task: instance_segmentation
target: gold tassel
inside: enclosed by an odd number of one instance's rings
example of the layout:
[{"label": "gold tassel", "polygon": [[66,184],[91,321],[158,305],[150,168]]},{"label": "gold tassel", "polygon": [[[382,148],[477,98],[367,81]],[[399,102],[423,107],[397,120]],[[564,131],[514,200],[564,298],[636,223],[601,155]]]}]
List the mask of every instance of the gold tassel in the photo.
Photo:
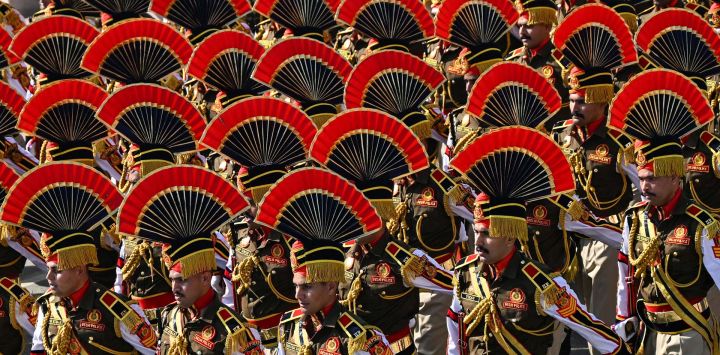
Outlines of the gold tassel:
[{"label": "gold tassel", "polygon": [[187,355],[187,343],[185,337],[184,332],[182,332],[173,338],[172,337],[168,350],[168,354],[179,355]]},{"label": "gold tassel", "polygon": [[215,258],[214,250],[209,249],[199,251],[187,256],[185,256],[175,261],[181,263],[182,274],[183,280],[203,272],[215,270],[217,268],[217,264]]},{"label": "gold tassel", "polygon": [[390,199],[385,200],[372,200],[370,201],[372,205],[375,209],[383,221],[390,221],[396,218],[396,208],[394,202]]},{"label": "gold tassel", "polygon": [[714,239],[716,235],[717,236],[720,231],[720,221],[714,218],[713,222],[705,226],[705,230],[706,230],[708,234],[707,238],[712,239]]},{"label": "gold tassel", "polygon": [[554,9],[544,7],[546,8],[540,8],[526,9],[528,13],[528,18],[527,25],[544,24],[553,26],[557,24],[557,11]]},{"label": "gold tassel", "polygon": [[350,309],[351,312],[355,313],[355,302],[357,298],[362,290],[362,284],[361,280],[362,276],[362,273],[356,277],[351,284],[346,299],[340,301],[341,305],[342,305]]},{"label": "gold tassel", "polygon": [[310,117],[314,124],[319,128],[321,127],[335,115],[331,113],[320,113],[314,115]]},{"label": "gold tassel", "polygon": [[[632,253],[629,253],[629,260],[631,264],[635,269],[634,277],[637,278],[645,274],[647,269],[650,265],[657,257],[661,242],[660,233],[656,233],[649,242],[646,247],[637,258],[633,258]],[[639,227],[639,220],[636,212],[633,215],[629,233],[629,250],[635,250],[635,243]]]},{"label": "gold tassel", "polygon": [[237,264],[233,271],[232,276],[232,281],[240,283],[237,289],[237,294],[241,294],[250,286],[251,282],[251,278],[252,272],[255,266],[259,265],[259,260],[257,256],[254,255],[244,259]]},{"label": "gold tassel", "polygon": [[164,160],[144,160],[140,162],[141,172],[141,176],[146,176],[152,172],[161,168],[172,165],[172,163]]},{"label": "gold tassel", "polygon": [[621,16],[628,26],[631,32],[634,33],[637,31],[638,27],[638,20],[636,15],[631,13],[620,13],[619,15]]},{"label": "gold tassel", "polygon": [[354,338],[348,340],[348,354],[355,354],[358,352],[362,352],[366,350],[365,348],[367,341],[367,335],[368,331],[366,329],[362,334]]},{"label": "gold tassel", "polygon": [[140,264],[141,258],[150,247],[147,242],[142,241],[134,247],[130,255],[127,259],[121,270],[123,279],[128,280],[132,277],[135,271]]},{"label": "gold tassel", "polygon": [[41,146],[40,152],[38,158],[40,164],[45,164],[43,163],[47,162],[47,147],[48,141],[44,140]]},{"label": "gold tassel", "polygon": [[403,202],[395,205],[395,218],[389,220],[387,224],[387,228],[390,234],[395,237],[403,240],[407,243],[407,238],[400,238],[400,235],[403,229],[407,227],[406,216],[408,211],[408,207],[407,203]]},{"label": "gold tassel", "polygon": [[711,161],[712,161],[712,167],[711,167],[714,172],[715,177],[720,179],[720,152],[713,154]]},{"label": "gold tassel", "polygon": [[254,202],[259,204],[259,203],[272,185],[268,185],[264,186],[256,187],[250,190],[252,195],[253,200]]},{"label": "gold tassel", "polygon": [[59,252],[58,269],[61,270],[66,270],[85,265],[98,265],[97,251],[92,245],[84,245],[82,246],[74,247],[70,247],[70,249],[66,249]]},{"label": "gold tassel", "polygon": [[312,348],[313,344],[311,343],[309,343],[302,346],[299,352],[299,355],[313,355],[313,350]]},{"label": "gold tassel", "polygon": [[579,265],[578,258],[571,255],[570,257],[574,257],[573,258],[570,264],[567,269],[563,272],[563,277],[567,280],[574,280],[579,270]]},{"label": "gold tassel", "polygon": [[474,130],[470,133],[469,133],[458,140],[458,142],[454,144],[453,151],[454,153],[458,153],[462,151],[466,147],[479,135],[480,131],[481,130]]},{"label": "gold tassel", "polygon": [[226,335],[225,346],[225,354],[245,353],[246,349],[248,346],[248,338],[245,332],[249,331],[245,328],[244,328],[232,334]]},{"label": "gold tassel", "polygon": [[422,260],[413,254],[409,260],[405,264],[400,266],[401,274],[406,285],[413,285],[413,281],[417,276],[422,274],[424,270],[424,265]]},{"label": "gold tassel", "polygon": [[612,84],[599,84],[601,85],[591,86],[585,87],[585,103],[607,103],[611,101],[615,96],[614,89]]},{"label": "gold tassel", "polygon": [[307,278],[306,276],[307,283],[322,282],[337,282],[341,283],[345,281],[345,271],[343,262],[334,262],[325,261],[321,262],[306,264],[307,272]]},{"label": "gold tassel", "polygon": [[525,219],[521,218],[492,215],[490,217],[490,229],[489,233],[492,238],[505,238],[514,239],[516,238],[522,242],[527,242],[528,236],[527,223]]},{"label": "gold tassel", "polygon": [[654,174],[656,177],[671,176],[676,176],[681,177],[685,175],[685,165],[682,156],[676,156],[664,156],[658,157],[652,160],[654,169]]},{"label": "gold tassel", "polygon": [[493,310],[493,303],[492,298],[486,298],[477,303],[478,304],[464,317],[463,321],[467,326],[465,330],[465,335],[471,334],[474,330],[485,318],[485,316],[490,314]]},{"label": "gold tassel", "polygon": [[432,133],[432,122],[426,120],[418,123],[411,127],[410,127],[414,134],[415,133],[422,141],[422,139],[426,139],[430,137]]},{"label": "gold tassel", "polygon": [[[51,345],[48,349],[48,353],[52,355],[66,355],[70,342],[72,338],[72,323],[70,319],[66,319],[56,335],[53,339]],[[49,315],[46,315],[45,321],[49,320]]]},{"label": "gold tassel", "polygon": [[582,202],[577,200],[573,200],[568,207],[566,213],[570,215],[573,221],[576,221],[581,220],[586,212],[584,206]]},{"label": "gold tassel", "polygon": [[4,247],[8,247],[8,243],[9,241],[14,240],[14,238],[17,232],[16,231],[16,227],[5,223],[1,223],[0,226],[0,244]]}]

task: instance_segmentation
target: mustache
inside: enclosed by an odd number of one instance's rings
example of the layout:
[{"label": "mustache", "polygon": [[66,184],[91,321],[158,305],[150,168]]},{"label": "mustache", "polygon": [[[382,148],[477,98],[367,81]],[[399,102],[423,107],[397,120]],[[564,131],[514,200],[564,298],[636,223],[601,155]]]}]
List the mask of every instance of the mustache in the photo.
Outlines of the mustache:
[{"label": "mustache", "polygon": [[585,118],[584,114],[577,112],[573,112],[572,117],[581,118]]},{"label": "mustache", "polygon": [[526,35],[521,35],[520,38],[522,40],[527,40],[531,39],[531,37]]},{"label": "mustache", "polygon": [[486,248],[485,247],[476,245],[475,247],[475,251],[478,252],[490,253],[488,252],[490,251]]},{"label": "mustache", "polygon": [[655,197],[656,195],[655,193],[649,192],[643,192],[642,195],[648,197]]},{"label": "mustache", "polygon": [[176,298],[180,298],[185,297],[185,295],[181,293],[177,292],[173,293],[173,294]]}]

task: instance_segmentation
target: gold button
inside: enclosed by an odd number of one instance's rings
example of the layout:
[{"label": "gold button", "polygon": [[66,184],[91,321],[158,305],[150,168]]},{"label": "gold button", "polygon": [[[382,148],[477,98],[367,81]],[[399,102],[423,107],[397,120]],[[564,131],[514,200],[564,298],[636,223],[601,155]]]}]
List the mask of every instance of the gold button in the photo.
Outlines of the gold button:
[{"label": "gold button", "polygon": [[699,183],[699,179],[695,178],[697,179],[694,179],[695,184],[696,183]]},{"label": "gold button", "polygon": [[672,254],[673,256],[677,256],[679,254],[677,252],[673,252]]},{"label": "gold button", "polygon": [[88,340],[91,344],[94,340],[94,338],[93,337],[89,337],[89,340]]},{"label": "gold button", "polygon": [[524,265],[525,263],[524,259],[523,261],[522,259],[520,262],[521,265]]},{"label": "gold button", "polygon": [[540,235],[540,232],[539,231],[535,231],[535,235]]},{"label": "gold button", "polygon": [[271,270],[271,274],[276,274],[276,271],[275,270]]},{"label": "gold button", "polygon": [[142,276],[146,275],[145,274],[144,271],[141,271],[140,274]]},{"label": "gold button", "polygon": [[598,171],[598,169],[596,168],[592,170],[594,171],[592,172],[597,173]]},{"label": "gold button", "polygon": [[252,280],[251,285],[255,285],[256,283],[256,281],[253,281]]},{"label": "gold button", "polygon": [[363,306],[361,303],[359,306],[358,304],[358,308],[361,308],[362,310]]},{"label": "gold button", "polygon": [[382,291],[381,294],[384,295],[386,294],[386,291]]}]

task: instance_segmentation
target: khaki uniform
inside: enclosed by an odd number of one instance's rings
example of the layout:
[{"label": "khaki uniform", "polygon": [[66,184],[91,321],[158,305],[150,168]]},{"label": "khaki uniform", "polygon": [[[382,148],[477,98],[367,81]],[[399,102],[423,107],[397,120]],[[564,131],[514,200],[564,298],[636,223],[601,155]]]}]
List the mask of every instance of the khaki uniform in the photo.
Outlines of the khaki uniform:
[{"label": "khaki uniform", "polygon": [[[711,314],[706,297],[707,291],[715,285],[714,276],[720,268],[718,240],[707,236],[706,226],[716,222],[709,214],[691,201],[682,196],[666,220],[660,220],[654,208],[643,202],[629,209],[623,234],[624,242],[619,256],[620,274],[626,281],[619,284],[617,303],[618,319],[622,321],[637,315],[649,330],[645,335],[645,352],[659,354],[675,346],[679,347],[681,353],[699,350],[711,351],[707,344],[717,343],[717,329],[711,320]],[[635,266],[631,266],[642,256],[648,257]]]},{"label": "khaki uniform", "polygon": [[[249,324],[257,327],[261,334],[263,345],[267,348],[273,348],[277,346],[277,327],[282,314],[297,307],[292,271],[290,263],[290,240],[279,233],[274,231],[268,231],[266,238],[259,240],[248,235],[247,229],[243,229],[234,244],[234,261],[230,260],[226,272],[226,295],[222,298],[226,305],[234,304]],[[234,266],[229,265],[234,262]]]},{"label": "khaki uniform", "polygon": [[254,354],[259,355],[263,353],[262,345],[249,328],[243,324],[242,317],[215,298],[203,310],[183,309],[176,304],[169,305],[163,310],[159,327],[160,337],[158,354],[170,355],[177,354],[178,349],[172,346],[177,344],[190,354],[206,355],[217,354]]},{"label": "khaki uniform", "polygon": [[[40,312],[33,342],[33,351],[44,349],[50,353],[54,346],[62,345],[67,341],[67,354],[91,354],[95,355],[108,354],[154,354],[157,338],[155,332],[139,312],[139,308],[131,307],[126,298],[108,290],[99,284],[91,282],[87,290],[77,305],[73,307],[69,299],[61,299],[49,293],[39,298],[37,302],[40,307]],[[70,334],[64,333],[64,325],[70,321],[71,329]]]},{"label": "khaki uniform", "polygon": [[476,253],[459,262],[455,270],[455,294],[448,316],[447,322],[450,335],[447,354],[545,354],[553,341],[552,334],[557,320],[586,336],[590,342],[604,353],[615,353],[623,350],[622,342],[612,330],[587,312],[563,278],[551,275],[546,266],[530,260],[517,250],[511,257],[505,269],[498,276],[495,267],[479,262]]},{"label": "khaki uniform", "polygon": [[[312,354],[339,354],[346,355],[361,352],[383,355],[392,354],[382,333],[373,330],[362,320],[347,312],[336,302],[326,315],[319,314],[311,317],[304,316],[300,309],[288,312],[283,315],[280,324],[280,335],[279,354],[295,355],[304,354],[308,351]],[[318,330],[312,332],[313,326],[320,326]],[[310,328],[312,333],[307,333]]]},{"label": "khaki uniform", "polygon": [[0,333],[3,334],[3,340],[0,344],[0,354],[20,354],[26,352],[27,334],[33,335],[34,331],[34,324],[36,320],[37,312],[33,310],[34,299],[29,292],[12,279],[11,278],[0,278]]}]

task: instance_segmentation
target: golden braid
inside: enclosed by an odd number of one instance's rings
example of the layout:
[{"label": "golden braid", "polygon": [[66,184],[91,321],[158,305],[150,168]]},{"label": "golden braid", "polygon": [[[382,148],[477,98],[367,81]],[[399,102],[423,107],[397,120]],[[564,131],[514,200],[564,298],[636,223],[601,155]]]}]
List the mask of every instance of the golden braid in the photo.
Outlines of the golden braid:
[{"label": "golden braid", "polygon": [[632,266],[636,268],[634,275],[636,278],[645,274],[647,269],[652,261],[654,261],[657,256],[661,242],[660,234],[656,233],[652,238],[646,247],[637,258],[633,258],[633,254],[635,251],[635,241],[638,233],[639,225],[639,221],[637,211],[633,215],[632,223],[630,228],[629,237],[629,251],[628,249],[629,260]]},{"label": "golden braid", "polygon": [[350,308],[351,312],[355,313],[356,304],[355,303],[358,297],[362,291],[362,280],[361,282],[363,272],[361,271],[359,275],[353,280],[349,289],[346,299],[340,301],[341,305]]},{"label": "golden braid", "polygon": [[[406,218],[408,210],[408,206],[406,202],[402,202],[397,204],[395,210],[396,216],[388,222],[387,227],[390,234],[391,235],[403,240],[406,244],[410,241],[405,232],[408,227]],[[399,236],[402,235],[402,238]]]},{"label": "golden braid", "polygon": [[246,258],[239,262],[233,270],[232,277],[232,282],[239,282],[239,285],[236,291],[238,294],[242,294],[251,284],[251,278],[252,272],[255,266],[259,265],[259,260],[257,256],[253,255],[253,256]]},{"label": "golden braid", "polygon": [[171,340],[168,350],[168,354],[179,355],[187,355],[187,343],[185,337],[184,331],[182,331]]},{"label": "golden braid", "polygon": [[144,255],[146,251],[150,249],[150,246],[147,242],[143,241],[138,244],[135,247],[132,251],[121,270],[123,279],[126,280],[130,279],[133,274],[136,270],[140,263],[141,259]]},{"label": "golden braid", "polygon": [[[46,348],[48,350],[48,354],[55,355],[66,355],[70,342],[72,338],[72,321],[68,318],[59,329],[55,337],[51,342],[51,346]],[[48,316],[44,321],[44,326],[49,320]]]},{"label": "golden braid", "polygon": [[471,334],[472,332],[480,323],[483,319],[487,323],[491,314],[495,311],[493,301],[491,297],[489,297],[482,300],[464,317],[463,321],[467,326],[466,330],[466,334]]}]

